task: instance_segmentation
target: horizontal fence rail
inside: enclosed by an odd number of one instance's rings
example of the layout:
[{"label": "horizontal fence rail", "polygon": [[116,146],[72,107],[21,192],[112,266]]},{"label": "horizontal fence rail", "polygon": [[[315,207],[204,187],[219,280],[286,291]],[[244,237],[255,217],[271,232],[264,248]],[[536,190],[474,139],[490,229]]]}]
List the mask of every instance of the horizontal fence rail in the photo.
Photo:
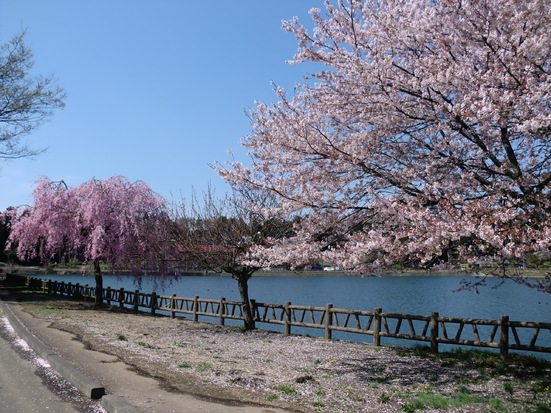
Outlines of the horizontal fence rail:
[{"label": "horizontal fence rail", "polygon": [[[384,313],[381,308],[376,308],[372,311],[364,311],[333,308],[332,303],[322,307],[293,305],[290,301],[282,304],[261,303],[251,300],[255,322],[283,325],[284,334],[291,334],[292,327],[323,329],[325,338],[331,339],[333,331],[337,331],[369,335],[373,337],[373,345],[380,346],[382,337],[428,342],[433,352],[438,352],[439,344],[463,345],[499,349],[501,356],[506,357],[510,349],[537,352],[551,353],[551,346],[540,345],[543,335],[551,339],[551,323],[510,321],[508,316],[501,316],[499,320],[493,320],[441,317],[436,311],[429,316],[389,313]],[[200,316],[217,318],[220,325],[224,325],[226,319],[244,320],[243,302],[228,301],[223,297],[218,300],[210,299],[203,299],[198,296],[191,298],[163,295],[142,293],[138,290],[129,291],[107,287],[103,291],[103,299],[106,304],[130,308],[137,312],[143,309],[155,316],[157,310],[167,312],[171,318],[186,315],[198,322]],[[95,298],[96,288],[86,285],[81,285],[9,274],[6,279],[28,286],[27,287],[73,297]],[[531,331],[531,338],[527,341],[520,338],[529,336]],[[529,331],[523,335],[521,331]]]}]

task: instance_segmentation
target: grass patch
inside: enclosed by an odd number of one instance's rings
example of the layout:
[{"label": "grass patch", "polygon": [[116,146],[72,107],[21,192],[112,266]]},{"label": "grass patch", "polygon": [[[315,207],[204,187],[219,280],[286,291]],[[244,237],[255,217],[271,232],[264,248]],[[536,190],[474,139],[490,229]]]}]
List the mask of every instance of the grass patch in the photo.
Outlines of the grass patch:
[{"label": "grass patch", "polygon": [[189,362],[183,362],[179,364],[178,363],[177,367],[185,369],[189,369],[193,368],[193,364]]},{"label": "grass patch", "polygon": [[473,404],[480,403],[482,402],[482,399],[478,396],[467,393],[461,393],[455,397],[451,402],[451,405],[458,408]]},{"label": "grass patch", "polygon": [[503,388],[508,394],[513,395],[514,391],[515,391],[515,387],[518,383],[515,381],[508,381],[504,383],[503,384]]},{"label": "grass patch", "polygon": [[329,379],[333,378],[339,374],[335,371],[329,371],[328,373],[322,376],[322,378]]},{"label": "grass patch", "polygon": [[449,406],[449,401],[443,396],[439,394],[433,393],[418,393],[416,397],[422,403],[425,408],[435,408],[447,410]]},{"label": "grass patch", "polygon": [[379,396],[378,400],[377,398],[378,403],[385,404],[390,402],[391,398],[392,397],[384,392]]},{"label": "grass patch", "polygon": [[127,337],[126,336],[122,334],[118,334],[117,337],[118,340],[123,341],[127,341]]},{"label": "grass patch", "polygon": [[[471,394],[470,390],[465,387],[461,387],[457,396],[450,400],[441,394],[420,392],[416,394],[414,398],[406,403],[402,409],[406,412],[413,412],[417,410],[436,409],[448,410],[450,407],[461,408],[469,405],[483,402],[482,399],[475,395]],[[379,403],[388,403],[390,396],[386,396],[384,393],[378,399]]]},{"label": "grass patch", "polygon": [[66,318],[69,316],[65,316],[65,312],[64,311],[61,307],[57,306],[53,305],[55,306],[47,306],[39,307],[32,309],[32,313],[39,317],[61,317]]},{"label": "grass patch", "polygon": [[197,363],[196,370],[200,372],[204,372],[208,371],[212,369],[212,365],[208,363],[204,362]]},{"label": "grass patch", "polygon": [[284,384],[282,385],[278,385],[273,387],[274,390],[279,391],[286,394],[295,394],[297,393],[296,389],[293,385],[289,384]]},{"label": "grass patch", "polygon": [[153,346],[147,343],[143,342],[138,342],[138,345],[143,347],[146,348],[154,348]]},{"label": "grass patch", "polygon": [[505,403],[500,399],[495,398],[489,400],[488,405],[495,411],[501,413],[506,411]]},{"label": "grass patch", "polygon": [[414,347],[412,352],[401,351],[400,355],[405,356],[409,354],[438,361],[442,367],[463,366],[467,369],[477,369],[480,373],[481,379],[485,381],[494,378],[506,376],[512,376],[523,380],[524,381],[536,378],[547,378],[551,367],[551,362],[531,355],[523,355],[514,353],[509,355],[505,360],[501,359],[499,353],[487,350],[455,348],[448,352],[436,353],[431,353],[429,346],[419,345]]},{"label": "grass patch", "polygon": [[540,403],[536,406],[535,410],[530,411],[530,413],[551,413],[551,404],[544,403]]},{"label": "grass patch", "polygon": [[324,406],[324,404],[322,402],[316,401],[312,403],[312,405],[314,409],[314,411],[322,411]]}]

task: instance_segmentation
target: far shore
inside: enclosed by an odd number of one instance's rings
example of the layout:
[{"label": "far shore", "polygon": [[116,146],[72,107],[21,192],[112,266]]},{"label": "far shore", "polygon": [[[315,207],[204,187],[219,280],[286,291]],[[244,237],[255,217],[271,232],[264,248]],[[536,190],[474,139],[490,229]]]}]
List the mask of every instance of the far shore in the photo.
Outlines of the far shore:
[{"label": "far shore", "polygon": [[[354,274],[340,270],[320,270],[296,271],[277,269],[271,270],[259,270],[252,276],[259,277],[271,277],[275,276],[282,277],[375,277],[437,276],[456,276],[460,277],[471,276],[482,276],[486,275],[492,277],[492,274],[486,274],[482,271],[477,272],[473,271],[459,269],[437,270],[410,269],[400,270],[389,270],[376,274],[367,276]],[[23,275],[92,275],[87,272],[83,273],[78,268],[52,268],[36,266],[13,266],[0,263],[0,273],[9,273]],[[518,275],[528,278],[544,278],[551,275],[551,269],[522,269]],[[180,274],[182,276],[231,276],[230,274],[204,270],[202,271],[190,271]],[[106,272],[104,275],[118,275]],[[130,274],[120,274],[123,275],[132,275]]]}]

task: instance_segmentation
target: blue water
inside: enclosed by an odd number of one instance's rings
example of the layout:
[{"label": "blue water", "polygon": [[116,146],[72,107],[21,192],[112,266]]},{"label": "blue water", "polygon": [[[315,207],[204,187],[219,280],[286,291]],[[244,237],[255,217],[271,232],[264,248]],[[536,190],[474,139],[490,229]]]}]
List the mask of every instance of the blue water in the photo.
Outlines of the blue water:
[{"label": "blue water", "polygon": [[[488,286],[480,288],[478,294],[472,291],[453,291],[459,289],[462,278],[472,281],[473,277],[445,276],[357,277],[329,276],[270,276],[253,276],[249,282],[249,296],[258,302],[280,304],[289,301],[296,305],[323,307],[330,302],[336,308],[372,311],[380,306],[384,312],[423,315],[429,316],[434,311],[445,317],[488,319],[498,319],[502,315],[508,315],[512,321],[551,322],[551,295],[510,281],[496,288],[497,280],[488,280]],[[161,286],[156,277],[143,277],[139,288],[131,277],[104,276],[104,285],[115,289],[124,288],[128,290],[138,289],[146,293],[154,291],[163,295],[175,294],[180,297],[195,297],[217,299],[224,297],[228,300],[240,301],[236,280],[225,276],[187,276]],[[75,283],[95,285],[92,276],[40,276],[43,278]],[[334,333],[336,337],[370,342],[371,338],[344,333]],[[293,328],[293,332],[318,336],[323,334],[322,330]],[[551,333],[542,330],[540,345],[551,346]],[[404,340],[393,340],[386,338],[384,344],[412,345]],[[279,329],[275,324],[261,327]]]}]

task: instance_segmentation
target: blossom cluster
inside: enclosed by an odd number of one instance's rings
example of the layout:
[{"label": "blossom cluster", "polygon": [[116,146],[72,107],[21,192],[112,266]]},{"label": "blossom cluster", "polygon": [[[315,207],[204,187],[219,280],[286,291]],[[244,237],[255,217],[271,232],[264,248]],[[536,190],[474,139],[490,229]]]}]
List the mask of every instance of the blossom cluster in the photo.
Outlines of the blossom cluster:
[{"label": "blossom cluster", "polygon": [[404,260],[428,267],[449,259],[452,250],[458,260],[473,261],[486,254],[504,260],[514,260],[529,252],[551,251],[551,115],[549,98],[551,90],[551,4],[544,0],[416,0],[351,0],[335,5],[327,1],[325,14],[316,8],[310,12],[316,28],[310,33],[297,19],[284,23],[284,28],[295,35],[299,46],[292,63],[313,62],[324,65],[324,70],[309,76],[290,97],[281,87],[275,90],[279,100],[274,104],[259,103],[250,114],[253,132],[241,142],[250,151],[251,167],[235,162],[218,170],[224,179],[235,187],[248,186],[277,194],[280,203],[266,212],[275,216],[302,216],[295,226],[296,236],[250,252],[248,259],[267,266],[285,262],[297,265],[326,259],[353,271],[367,272]]},{"label": "blossom cluster", "polygon": [[17,246],[17,255],[21,260],[39,258],[43,261],[63,261],[73,259],[86,262],[107,262],[116,267],[126,267],[130,265],[139,265],[150,257],[163,228],[162,222],[167,218],[166,200],[153,192],[143,181],[131,183],[124,177],[116,176],[106,180],[93,179],[75,188],[68,188],[64,182],[54,182],[45,177],[38,180],[33,194],[35,203],[29,207],[22,207],[5,212],[11,215],[11,230],[9,242]]}]

